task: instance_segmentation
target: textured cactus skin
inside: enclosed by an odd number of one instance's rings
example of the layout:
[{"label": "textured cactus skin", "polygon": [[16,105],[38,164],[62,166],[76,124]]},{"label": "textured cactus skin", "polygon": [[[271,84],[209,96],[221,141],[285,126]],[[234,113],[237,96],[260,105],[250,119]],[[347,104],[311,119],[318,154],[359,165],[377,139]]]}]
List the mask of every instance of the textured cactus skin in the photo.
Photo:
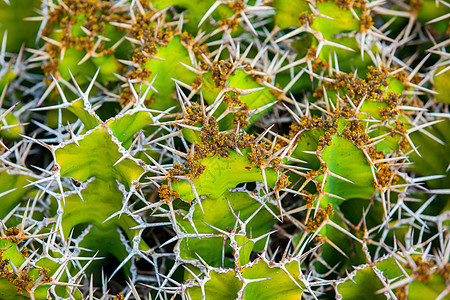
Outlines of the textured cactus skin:
[{"label": "textured cactus skin", "polygon": [[449,20],[450,4],[444,1],[412,0],[389,2],[358,0],[287,1],[211,0],[206,1],[92,0],[42,1],[0,0],[0,295],[0,299],[333,299],[449,299],[449,188]]},{"label": "textured cactus skin", "polygon": [[27,180],[31,180],[33,178],[22,175],[13,174],[9,174],[6,172],[2,172],[0,175],[2,183],[4,183],[1,188],[0,192],[2,195],[2,203],[0,216],[3,218],[17,205],[24,196],[31,188],[30,186],[29,188],[23,187],[29,184]]},{"label": "textured cactus skin", "polygon": [[[448,104],[449,99],[448,94],[448,90],[445,89],[445,86],[448,86],[449,81],[450,82],[449,78],[450,74],[448,70],[446,72],[444,67],[440,67],[436,69],[436,74],[433,79],[434,79],[434,84],[435,90],[440,94],[436,96],[436,100],[440,102]],[[445,71],[445,72],[441,74],[438,74],[442,71]]]},{"label": "textured cactus skin", "polygon": [[[345,299],[359,299],[368,295],[372,295],[373,299],[385,299],[385,295],[380,294],[376,295],[377,291],[384,287],[378,280],[378,276],[382,276],[388,280],[394,280],[405,272],[413,278],[409,281],[397,287],[395,295],[399,298],[404,297],[406,293],[409,299],[435,299],[446,289],[445,279],[440,275],[439,267],[435,267],[433,262],[424,262],[417,259],[421,256],[412,256],[410,259],[416,263],[416,268],[405,263],[400,263],[405,259],[402,257],[384,257],[371,266],[362,266],[352,274],[347,277],[346,280],[338,284],[337,289],[338,293]],[[364,287],[364,289],[358,289],[358,287]],[[423,293],[420,297],[418,293]]]},{"label": "textured cactus skin", "polygon": [[[57,274],[60,264],[56,259],[61,256],[51,257],[49,254],[43,255],[38,258],[30,256],[29,250],[24,251],[24,246],[19,250],[14,240],[2,239],[0,242],[1,261],[2,265],[0,284],[2,288],[0,296],[6,299],[10,298],[19,299],[30,299],[31,296],[34,299],[48,299],[49,295],[48,291],[55,276],[61,277],[67,281],[67,274]],[[68,297],[68,291],[56,287],[56,294],[60,297]],[[72,292],[73,297],[81,298],[81,294],[77,291]]]},{"label": "textured cactus skin", "polygon": [[[22,255],[17,249],[15,244],[7,240],[1,240],[2,263],[8,261],[9,265],[12,262],[15,266],[19,266],[26,260]],[[24,292],[19,288],[16,290],[15,286],[11,284],[8,280],[4,279],[6,271],[12,272],[11,266],[6,265],[7,270],[3,269],[2,272],[2,280],[0,281],[2,286],[2,292],[1,297],[5,298],[9,297],[13,297],[12,295],[16,295],[15,297],[20,297],[20,299],[26,299],[28,298],[20,295]],[[38,273],[35,268],[27,273],[28,276],[33,276],[33,280],[26,284],[33,285],[36,278],[39,277]],[[34,292],[39,295],[39,293],[41,298],[45,298],[45,292],[41,292],[46,288],[42,285],[38,289],[42,290]],[[26,274],[21,276],[26,280]]]},{"label": "textured cactus skin", "polygon": [[[8,43],[6,46],[6,51],[14,53],[18,53],[23,43],[24,43],[26,47],[33,47],[35,44],[38,27],[34,26],[29,26],[29,23],[23,19],[35,16],[35,10],[40,8],[40,0],[32,0],[30,1],[11,1],[9,5],[4,1],[0,2],[0,16],[2,20],[2,26],[0,29],[0,35],[3,36],[6,31],[9,35]],[[29,30],[23,30],[24,27],[28,27]]]},{"label": "textured cactus skin", "polygon": [[[205,171],[200,175],[198,179],[194,180],[194,184],[199,195],[204,195],[212,199],[216,199],[222,196],[227,190],[235,187],[241,183],[257,181],[262,182],[262,174],[260,170],[251,166],[250,160],[244,156],[242,156],[236,152],[231,152],[229,158],[215,157],[209,157],[200,161],[205,167]],[[188,182],[184,181],[180,181],[172,184],[175,191],[179,194],[181,199],[188,201],[194,200],[195,196]],[[266,175],[270,186],[274,186],[276,179],[276,175],[272,172],[267,172]],[[217,179],[222,178],[220,181]],[[246,153],[244,150],[242,153]]]},{"label": "textured cactus skin", "polygon": [[[79,137],[80,141],[59,145],[54,151],[55,165],[60,177],[69,177],[79,182],[85,182],[93,178],[79,194],[73,194],[64,198],[64,208],[65,212],[62,218],[62,226],[66,237],[78,225],[86,226],[88,224],[95,226],[91,231],[110,232],[109,234],[96,234],[103,237],[103,243],[94,242],[96,237],[90,237],[90,233],[84,236],[83,243],[97,245],[100,255],[114,254],[119,261],[127,257],[126,251],[121,251],[115,247],[111,247],[119,237],[119,233],[113,231],[120,228],[131,241],[139,231],[130,229],[138,224],[131,216],[113,217],[122,209],[123,195],[120,191],[118,184],[123,184],[126,189],[130,189],[131,185],[137,182],[144,170],[137,160],[133,161],[129,159],[120,161],[122,154],[131,143],[132,135],[151,121],[147,112],[136,112],[127,114],[102,122],[98,125]],[[94,124],[100,120],[99,116],[90,114],[86,119],[86,128],[90,128]],[[85,113],[82,108],[76,107],[78,102],[74,101],[74,109],[67,108],[75,113]],[[149,249],[143,240],[140,245],[142,251]],[[104,156],[91,155],[94,152],[101,152]],[[60,206],[55,203],[54,214]],[[73,213],[80,211],[90,212],[85,214]],[[78,164],[79,161],[83,161],[82,165]]]},{"label": "textured cactus skin", "polygon": [[[248,218],[259,206],[257,202],[249,196],[247,196],[241,192],[236,192],[232,193],[226,193],[221,197],[217,199],[206,199],[202,202],[205,218],[199,207],[195,207],[195,211],[193,217],[195,226],[199,234],[213,234],[218,232],[216,230],[204,224],[205,223],[220,229],[225,230],[234,226],[235,220],[230,210],[225,216],[224,213],[228,207],[228,201],[233,209],[241,213],[242,218]],[[229,249],[222,250],[223,239],[219,237],[215,239],[211,238],[206,241],[198,240],[193,237],[181,241],[180,246],[180,253],[183,259],[195,259],[196,255],[200,255],[209,265],[214,266],[220,265],[223,251],[229,252]],[[256,215],[255,219],[248,224],[249,231],[251,227],[254,235],[259,236],[263,234],[272,227],[274,222],[271,214],[266,211],[263,211]],[[189,222],[180,218],[177,224],[189,233],[194,234],[195,232]]]}]

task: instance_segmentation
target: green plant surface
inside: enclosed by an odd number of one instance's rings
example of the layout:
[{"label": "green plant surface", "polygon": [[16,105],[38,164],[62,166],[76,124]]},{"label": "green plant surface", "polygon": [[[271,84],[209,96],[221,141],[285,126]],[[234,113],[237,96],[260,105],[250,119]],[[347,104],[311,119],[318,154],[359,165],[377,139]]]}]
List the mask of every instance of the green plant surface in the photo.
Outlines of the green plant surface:
[{"label": "green plant surface", "polygon": [[292,2],[281,0],[275,0],[270,4],[278,11],[275,17],[275,21],[276,25],[283,29],[291,27],[295,27],[299,26],[299,15],[304,12],[311,13],[311,11],[308,5],[307,1],[298,1]]},{"label": "green plant surface", "polygon": [[[101,126],[88,133],[83,139],[78,142],[79,146],[74,142],[63,146],[55,151],[56,161],[61,168],[60,174],[64,177],[70,177],[80,181],[85,181],[89,178],[94,177],[105,182],[112,182],[116,179],[125,184],[130,185],[132,181],[138,179],[143,172],[142,167],[138,166],[135,162],[128,160],[124,160],[113,166],[122,157],[117,145],[113,140],[113,136],[108,131],[108,127]],[[105,154],[104,157],[90,155],[94,149]],[[81,166],[79,162],[83,163]]]},{"label": "green plant surface", "polygon": [[[282,267],[278,266],[271,266],[266,261],[262,260],[257,263],[243,269],[242,274],[243,278],[253,280],[256,282],[250,282],[245,288],[244,299],[297,299],[301,298],[303,290],[305,286],[298,278],[300,275],[299,263],[296,261],[285,263]],[[254,279],[264,279],[266,280],[257,281]]]},{"label": "green plant surface", "polygon": [[[342,296],[342,299],[385,299],[386,296],[379,292],[384,288],[384,284],[380,281],[385,279],[399,281],[404,278],[404,272],[411,276],[411,280],[403,285],[396,289],[396,296],[401,298],[414,300],[419,299],[435,299],[444,291],[446,287],[444,278],[438,274],[433,274],[434,271],[429,269],[425,271],[429,273],[426,278],[419,277],[422,275],[412,275],[412,270],[403,264],[397,263],[393,257],[386,257],[375,263],[374,266],[366,266],[355,271],[343,282],[338,284],[337,289],[338,293]],[[403,271],[398,264],[402,265]],[[406,286],[406,291],[402,290]],[[447,299],[447,296],[442,299]]]},{"label": "green plant surface", "polygon": [[319,12],[332,19],[324,18],[315,18],[312,28],[322,33],[326,39],[332,39],[333,36],[339,33],[343,33],[353,31],[360,31],[359,22],[354,16],[350,10],[346,9],[339,8],[337,4],[331,1],[329,1],[322,3],[318,3],[317,6]]},{"label": "green plant surface", "polygon": [[444,70],[447,66],[441,66],[436,69],[436,73],[433,78],[434,84],[434,88],[437,93],[435,97],[437,101],[442,103],[449,104],[450,102],[450,95],[448,91],[448,87],[450,83],[450,70],[448,70],[440,74],[439,73]]},{"label": "green plant surface", "polygon": [[[195,30],[195,26],[198,26],[203,16],[210,8],[215,2],[211,0],[201,1],[203,0],[188,1],[190,0],[177,0],[173,1],[161,0],[156,0],[152,2],[154,6],[159,9],[164,9],[173,5],[183,7],[187,9],[191,13],[187,16],[192,16],[193,21],[191,25],[193,30]],[[212,14],[212,17],[216,19],[224,19],[232,16],[233,12],[228,6],[224,4],[220,4],[217,8]]]},{"label": "green plant surface", "polygon": [[0,218],[2,219],[17,205],[23,200],[25,196],[33,187],[31,186],[26,187],[33,178],[25,175],[15,174],[9,174],[7,170],[0,171],[0,194],[2,194],[2,204],[0,207]]},{"label": "green plant surface", "polygon": [[382,289],[383,286],[375,272],[372,267],[368,266],[357,271],[356,277],[355,275],[352,279],[338,285],[338,292],[342,295],[343,299],[385,299],[386,297],[381,294],[376,294],[376,291]]},{"label": "green plant surface", "polygon": [[[139,231],[131,229],[139,224],[131,217],[126,215],[122,216],[114,216],[122,209],[124,196],[120,191],[116,180],[124,185],[129,189],[133,181],[138,180],[143,172],[142,167],[130,159],[125,159],[116,164],[122,157],[114,137],[108,128],[101,125],[89,132],[77,143],[66,144],[55,150],[55,158],[60,170],[60,177],[70,177],[80,182],[93,179],[79,194],[75,193],[64,198],[63,208],[65,212],[62,219],[62,227],[66,237],[72,229],[78,226],[94,225],[99,231],[110,232],[119,228],[125,232],[130,241]],[[117,232],[103,236],[103,242],[99,244],[98,233],[84,238],[90,246],[97,245],[95,250],[100,250],[102,254],[120,255],[116,258],[122,260],[127,256],[125,252],[111,246],[117,238]],[[101,151],[104,156],[91,155],[93,151]],[[140,245],[143,250],[148,250],[148,246],[142,241]],[[78,164],[81,160],[84,164]]]},{"label": "green plant surface", "polygon": [[[261,204],[245,192],[230,192],[226,191],[220,198],[207,198],[201,201],[201,207],[196,203],[194,213],[191,218],[195,226],[196,232],[189,220],[182,217],[177,217],[177,223],[184,232],[191,234],[219,234],[216,228],[222,230],[230,230],[234,228],[236,222],[236,218],[233,214],[233,212],[238,215],[240,220],[245,220],[255,213]],[[185,259],[196,259],[199,254],[210,266],[217,266],[221,264],[223,256],[232,249],[223,246],[224,241],[222,237],[205,238],[189,237],[182,240],[180,246],[180,254]],[[265,209],[261,209],[250,221],[246,226],[246,231],[251,233],[250,238],[256,238],[263,235],[268,232],[275,222],[273,215]],[[245,249],[246,253],[242,253],[242,264],[254,248],[258,252],[262,247],[263,243],[259,243],[250,249]],[[275,210],[273,206],[269,205],[267,209]],[[248,241],[251,245],[254,242]],[[189,212],[184,211],[185,215]]]},{"label": "green plant surface", "polygon": [[[21,139],[20,134],[24,134],[24,126],[20,124],[20,120],[13,114],[12,113],[8,113],[1,121],[0,119],[0,137],[2,137],[6,139],[13,139],[18,140],[16,139]],[[13,126],[11,125],[16,125],[16,126],[2,130],[1,127],[4,126]]]},{"label": "green plant surface", "polygon": [[[6,51],[15,53],[19,52],[22,45],[29,47],[35,46],[36,41],[36,37],[39,27],[39,23],[23,20],[35,16],[35,10],[40,8],[40,0],[12,0],[9,4],[4,1],[0,1],[0,17],[1,21],[0,32],[0,36],[3,36],[5,32],[8,32],[8,42],[6,47]],[[23,30],[23,28],[27,28],[27,30]],[[0,84],[0,89],[2,88]]]},{"label": "green plant surface", "polygon": [[241,288],[243,284],[237,279],[234,271],[222,272],[211,271],[208,275],[209,279],[205,285],[204,291],[199,287],[193,287],[189,289],[187,293],[190,299],[203,299],[201,298],[210,299],[236,299]]},{"label": "green plant surface", "polygon": [[[332,172],[348,180],[348,181],[332,176],[328,176],[325,184],[323,190],[331,194],[336,195],[345,199],[358,198],[369,198],[374,194],[375,190],[373,183],[373,177],[369,163],[363,153],[351,142],[337,135],[333,135],[331,145],[326,147],[320,156],[327,164],[328,169]],[[327,202],[337,205],[341,203],[341,199],[334,198],[326,196]],[[316,179],[320,180],[321,176]]]},{"label": "green plant surface", "polygon": [[[33,296],[36,299],[40,300],[47,299],[47,292],[53,282],[53,278],[59,265],[53,261],[47,258],[35,259],[30,263],[30,258],[19,251],[17,244],[5,239],[0,239],[0,258],[2,266],[0,281],[0,298],[5,299],[29,299]],[[68,296],[64,290],[58,289],[61,295]],[[79,291],[72,295],[80,299]],[[62,279],[67,279],[64,275]]]},{"label": "green plant surface", "polygon": [[[287,262],[281,265],[271,265],[266,261],[261,259],[242,267],[239,277],[234,270],[228,270],[210,271],[203,288],[207,292],[202,294],[201,287],[196,287],[190,288],[188,292],[192,299],[201,299],[203,294],[206,297],[211,296],[223,297],[220,299],[235,299],[238,292],[241,293],[244,299],[300,299],[304,285],[298,278],[300,275],[298,261]],[[243,280],[248,282],[243,286]]]},{"label": "green plant surface", "polygon": [[[194,186],[198,195],[204,195],[209,198],[216,199],[222,196],[227,189],[236,187],[239,183],[252,182],[256,181],[263,182],[263,176],[260,169],[252,166],[250,161],[245,155],[243,150],[243,155],[236,152],[230,152],[228,158],[212,156],[199,160],[205,166],[205,170],[201,176],[197,179],[193,179]],[[186,201],[191,201],[195,199],[195,195],[189,182],[185,181],[177,181],[172,183],[173,188],[180,196],[180,198]],[[276,173],[270,169],[266,169],[265,174],[269,186],[274,186],[276,179]]]},{"label": "green plant surface", "polygon": [[[423,132],[417,131],[411,137],[413,142],[420,146],[419,150],[420,156],[415,153],[411,155],[411,159],[414,161],[414,165],[411,167],[414,171],[423,176],[442,175],[444,177],[428,181],[427,184],[433,188],[448,186],[449,178],[447,175],[448,171],[448,167],[450,164],[450,159],[448,155],[450,148],[448,143],[443,144],[431,138]],[[441,141],[448,141],[449,133],[448,129],[450,125],[450,121],[442,118],[442,122],[439,122],[426,130]]]},{"label": "green plant surface", "polygon": [[[449,280],[449,130],[448,85],[450,5],[444,1],[286,0],[174,0],[32,0],[0,0],[0,256],[0,299],[269,299],[447,299]],[[33,293],[33,283],[45,277]]]},{"label": "green plant surface", "polygon": [[[239,100],[247,105],[249,110],[254,110],[265,106],[277,100],[274,94],[266,87],[265,87],[256,81],[248,74],[244,71],[239,69],[229,76],[227,81],[228,85],[228,89],[249,90],[260,88],[262,90],[256,90],[248,94],[238,95]],[[208,73],[203,75],[203,81],[202,90],[205,101],[210,105],[212,105],[222,90],[222,87],[216,85],[212,74]],[[224,130],[232,128],[233,115],[231,115],[224,118],[224,119],[220,124]],[[254,123],[257,119],[270,110],[269,108],[252,116],[249,120],[249,124]],[[224,102],[216,112],[216,117],[218,117],[224,112],[227,107]]]},{"label": "green plant surface", "polygon": [[196,74],[182,65],[182,63],[189,66],[191,65],[188,51],[184,45],[181,42],[180,36],[174,36],[166,46],[159,48],[156,56],[163,60],[151,59],[141,67],[146,68],[152,72],[156,77],[153,84],[158,93],[154,93],[154,100],[150,106],[154,109],[163,111],[173,106],[179,106],[179,101],[175,99],[176,92],[174,80],[178,80],[188,85],[192,84],[196,76]]},{"label": "green plant surface", "polygon": [[3,74],[3,75],[0,79],[0,89],[3,91],[7,84],[10,84],[13,80],[17,78],[17,74],[14,71],[14,67],[11,67],[6,70],[1,70]]},{"label": "green plant surface", "polygon": [[[56,3],[50,8],[52,16],[43,25],[41,33],[46,44],[42,49],[48,54],[44,56],[46,63],[43,69],[46,76],[53,75],[57,78],[61,77],[70,81],[69,69],[79,79],[78,84],[83,85],[89,82],[85,76],[93,73],[101,66],[98,80],[104,84],[108,82],[119,81],[113,73],[119,74],[122,66],[118,60],[123,52],[129,51],[130,47],[119,41],[124,35],[124,29],[110,24],[114,21],[118,21],[125,17],[126,13],[116,6],[101,0],[95,0],[80,6],[74,1],[70,1],[66,4]],[[104,38],[98,39],[98,35]]]}]

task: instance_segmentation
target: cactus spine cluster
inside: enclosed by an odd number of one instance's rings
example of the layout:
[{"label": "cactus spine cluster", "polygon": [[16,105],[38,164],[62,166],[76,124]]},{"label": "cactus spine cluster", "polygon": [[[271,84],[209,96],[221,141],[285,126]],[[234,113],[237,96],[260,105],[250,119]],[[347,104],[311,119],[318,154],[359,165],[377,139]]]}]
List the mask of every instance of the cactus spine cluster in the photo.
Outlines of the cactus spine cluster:
[{"label": "cactus spine cluster", "polygon": [[365,0],[208,0],[195,2],[180,0],[0,0],[0,299],[226,299],[450,299],[449,177],[450,75],[450,4],[442,0],[369,1]]}]

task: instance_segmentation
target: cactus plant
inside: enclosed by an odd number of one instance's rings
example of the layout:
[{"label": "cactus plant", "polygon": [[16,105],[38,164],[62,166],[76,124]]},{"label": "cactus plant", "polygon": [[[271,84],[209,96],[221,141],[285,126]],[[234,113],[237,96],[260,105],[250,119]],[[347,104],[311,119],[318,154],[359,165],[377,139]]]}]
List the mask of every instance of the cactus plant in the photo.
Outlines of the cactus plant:
[{"label": "cactus plant", "polygon": [[20,0],[0,0],[1,30],[0,69],[0,299],[312,299],[449,299],[449,260],[448,117],[448,3],[444,1],[284,1],[188,1],[106,0],[34,1],[28,6]]}]

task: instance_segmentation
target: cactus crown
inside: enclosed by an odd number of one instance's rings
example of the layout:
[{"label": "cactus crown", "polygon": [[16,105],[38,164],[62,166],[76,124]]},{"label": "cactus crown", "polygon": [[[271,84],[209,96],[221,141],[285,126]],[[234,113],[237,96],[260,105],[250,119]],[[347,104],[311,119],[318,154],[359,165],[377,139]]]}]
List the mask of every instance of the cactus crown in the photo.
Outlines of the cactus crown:
[{"label": "cactus crown", "polygon": [[297,1],[275,0],[192,1],[138,0],[0,0],[0,226],[0,299],[296,299],[416,299],[447,299],[449,295],[449,157],[449,35],[450,4],[442,0],[400,1],[337,0]]}]

